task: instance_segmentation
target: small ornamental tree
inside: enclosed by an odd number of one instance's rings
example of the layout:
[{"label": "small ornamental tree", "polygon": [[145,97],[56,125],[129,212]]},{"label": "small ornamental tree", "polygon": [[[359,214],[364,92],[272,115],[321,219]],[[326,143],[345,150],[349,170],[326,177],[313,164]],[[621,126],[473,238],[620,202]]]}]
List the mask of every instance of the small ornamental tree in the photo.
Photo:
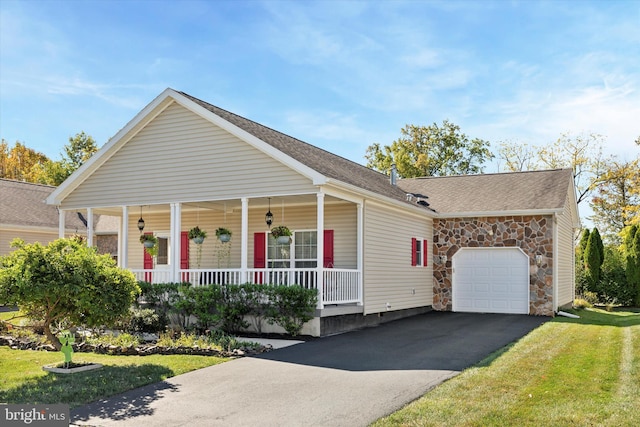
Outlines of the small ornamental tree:
[{"label": "small ornamental tree", "polygon": [[634,297],[634,305],[640,306],[640,229],[634,224],[629,230],[625,238],[626,254],[626,278],[628,286],[633,289]]},{"label": "small ornamental tree", "polygon": [[582,235],[577,249],[578,251],[577,257],[581,267],[584,268],[585,262],[584,254],[585,254],[587,243],[589,238],[590,232],[588,228],[585,228],[582,233]]},{"label": "small ornamental tree", "polygon": [[604,251],[601,239],[597,229],[595,229],[589,236],[585,250],[584,255],[585,270],[587,278],[589,291],[598,293],[601,276],[601,267],[604,260]]},{"label": "small ornamental tree", "polygon": [[28,244],[17,238],[11,244],[17,249],[9,254],[0,258],[0,304],[15,305],[29,318],[42,321],[47,340],[60,351],[61,345],[51,328],[59,322],[66,326],[83,325],[89,327],[110,326],[126,314],[140,291],[134,275],[129,271],[117,267],[115,261],[108,255],[98,255],[94,248],[89,248],[79,239],[57,239],[45,246],[39,243]]}]

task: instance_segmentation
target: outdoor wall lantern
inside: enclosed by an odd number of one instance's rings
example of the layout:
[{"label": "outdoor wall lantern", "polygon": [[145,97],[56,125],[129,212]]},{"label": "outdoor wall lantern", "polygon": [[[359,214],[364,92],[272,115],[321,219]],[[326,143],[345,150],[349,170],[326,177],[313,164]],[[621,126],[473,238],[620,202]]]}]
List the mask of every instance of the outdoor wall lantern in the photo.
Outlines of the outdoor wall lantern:
[{"label": "outdoor wall lantern", "polygon": [[140,206],[140,212],[141,210],[140,218],[137,223],[137,226],[140,232],[142,232],[144,228],[145,224],[145,222],[142,217],[142,206]]},{"label": "outdoor wall lantern", "polygon": [[265,216],[265,221],[269,228],[270,228],[273,222],[273,215],[270,210],[270,202],[271,198],[268,198],[269,202],[269,207],[268,211]]},{"label": "outdoor wall lantern", "polygon": [[543,257],[541,256],[543,255],[536,255],[535,258],[536,265],[539,267],[541,266]]}]

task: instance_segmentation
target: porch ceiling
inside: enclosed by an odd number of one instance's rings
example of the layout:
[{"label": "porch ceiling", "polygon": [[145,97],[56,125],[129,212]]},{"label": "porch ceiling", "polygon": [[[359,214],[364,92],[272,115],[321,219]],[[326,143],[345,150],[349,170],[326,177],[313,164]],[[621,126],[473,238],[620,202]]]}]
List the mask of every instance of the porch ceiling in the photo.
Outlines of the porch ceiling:
[{"label": "porch ceiling", "polygon": [[[259,198],[249,198],[249,209],[262,208],[266,211],[269,205],[268,197],[271,197],[271,210],[273,211],[281,208],[283,204],[286,206],[315,205],[317,201],[316,194],[306,194],[302,195],[280,196],[267,196]],[[200,209],[231,213],[235,211],[240,212],[242,208],[241,199],[231,199],[229,200],[186,202],[182,202],[182,212],[193,212]],[[150,205],[142,205],[142,215],[158,213],[166,213],[170,211],[170,205],[167,203],[164,204]],[[122,209],[119,205],[112,207],[102,207],[94,209],[94,213],[100,215],[121,216]],[[334,203],[342,200],[341,199],[328,195],[325,195],[325,203]],[[129,206],[130,216],[140,212],[140,205]]]}]

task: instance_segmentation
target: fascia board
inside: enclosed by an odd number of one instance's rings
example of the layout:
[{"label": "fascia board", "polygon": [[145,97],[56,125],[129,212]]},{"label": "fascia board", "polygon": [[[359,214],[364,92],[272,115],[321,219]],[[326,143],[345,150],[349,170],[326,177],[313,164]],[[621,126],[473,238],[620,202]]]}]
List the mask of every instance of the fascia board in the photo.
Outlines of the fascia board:
[{"label": "fascia board", "polygon": [[571,177],[569,185],[569,194],[571,194],[570,201],[576,208],[570,210],[574,213],[572,216],[573,223],[575,228],[581,228],[582,226],[580,217],[579,212],[579,206],[577,202],[577,197],[575,185],[575,181],[572,172]]},{"label": "fascia board", "polygon": [[[0,227],[3,231],[7,231],[7,235],[10,232],[36,232],[53,233],[57,234],[59,230],[58,227],[38,226],[18,225],[14,224],[0,223]],[[71,227],[66,227],[65,230],[69,232],[75,232],[77,228]],[[15,237],[20,237],[19,235]]]},{"label": "fascia board", "polygon": [[132,138],[142,126],[142,124],[147,123],[163,111],[172,101],[167,99],[175,92],[171,89],[166,89],[144,108],[118,132],[102,147],[79,168],[75,171],[45,199],[46,204],[60,205],[62,201],[68,194],[76,188],[100,166],[107,160],[127,141]]},{"label": "fascia board", "polygon": [[312,180],[313,185],[322,185],[327,182],[327,178],[313,169],[285,154],[264,141],[247,132],[187,98],[178,92],[172,91],[171,95],[175,100],[179,104],[230,133],[287,166],[306,177]]},{"label": "fascia board", "polygon": [[509,216],[522,216],[545,215],[553,215],[562,213],[563,209],[560,208],[556,209],[540,209],[534,210],[492,211],[476,211],[444,213],[437,213],[436,218],[450,218],[473,217],[486,217]]},{"label": "fascia board", "polygon": [[389,197],[384,196],[374,192],[340,181],[331,179],[327,179],[327,183],[336,187],[344,189],[361,195],[366,198],[378,201],[404,210],[423,215],[429,218],[435,218],[437,215],[433,212],[421,207],[410,205]]}]

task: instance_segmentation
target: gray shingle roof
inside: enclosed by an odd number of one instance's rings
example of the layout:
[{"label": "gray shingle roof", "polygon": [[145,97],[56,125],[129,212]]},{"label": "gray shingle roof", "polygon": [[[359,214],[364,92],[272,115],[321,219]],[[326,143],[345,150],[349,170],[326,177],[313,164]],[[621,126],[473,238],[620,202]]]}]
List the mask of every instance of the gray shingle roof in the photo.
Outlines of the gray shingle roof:
[{"label": "gray shingle roof", "polygon": [[[178,92],[187,98],[294,159],[329,178],[411,205],[443,213],[466,212],[483,212],[561,209],[564,205],[572,173],[571,169],[562,169],[545,171],[421,178],[398,180],[398,186],[391,185],[388,176],[255,122],[208,103],[183,92]],[[417,199],[407,200],[407,193],[424,194],[427,203],[419,204]]]},{"label": "gray shingle roof", "polygon": [[[51,186],[4,179],[0,179],[0,224],[33,227],[45,227],[57,230],[59,217],[56,206],[46,204],[45,199],[54,191],[56,187]],[[86,230],[85,226],[75,213],[67,212],[65,221],[65,225],[68,230]]]},{"label": "gray shingle roof", "polygon": [[325,176],[387,197],[406,202],[405,192],[399,188],[390,184],[388,176],[359,164],[287,135],[208,103],[183,92],[178,92],[189,99],[220,117],[272,146],[285,154]]},{"label": "gray shingle roof", "polygon": [[420,194],[428,197],[427,201],[436,212],[446,214],[472,212],[518,211],[529,210],[551,210],[563,208],[566,202],[567,193],[572,177],[572,169],[557,169],[553,170],[439,177],[416,178],[399,180],[398,186],[408,193]]}]

